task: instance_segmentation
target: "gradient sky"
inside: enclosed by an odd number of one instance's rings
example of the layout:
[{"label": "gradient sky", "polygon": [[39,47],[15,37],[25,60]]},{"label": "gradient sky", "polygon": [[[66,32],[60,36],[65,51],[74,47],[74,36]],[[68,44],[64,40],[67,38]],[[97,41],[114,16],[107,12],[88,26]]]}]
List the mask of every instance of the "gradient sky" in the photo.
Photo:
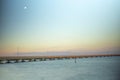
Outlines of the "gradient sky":
[{"label": "gradient sky", "polygon": [[114,49],[119,48],[120,34],[119,29],[120,31],[120,22],[119,24],[120,18],[120,0],[1,0],[2,2],[1,14],[2,19],[1,21],[2,25],[0,28],[1,32],[0,39],[0,53],[12,53],[16,52],[17,47],[19,47],[21,52],[34,52],[55,51],[74,51],[89,50]]}]

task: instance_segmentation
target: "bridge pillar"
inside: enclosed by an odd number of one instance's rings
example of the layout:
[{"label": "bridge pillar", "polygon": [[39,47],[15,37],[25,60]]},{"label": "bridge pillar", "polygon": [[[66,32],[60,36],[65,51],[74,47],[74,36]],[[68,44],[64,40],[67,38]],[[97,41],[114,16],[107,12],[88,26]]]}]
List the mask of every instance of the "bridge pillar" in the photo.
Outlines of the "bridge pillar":
[{"label": "bridge pillar", "polygon": [[8,62],[7,60],[0,60],[0,64],[4,64]]}]

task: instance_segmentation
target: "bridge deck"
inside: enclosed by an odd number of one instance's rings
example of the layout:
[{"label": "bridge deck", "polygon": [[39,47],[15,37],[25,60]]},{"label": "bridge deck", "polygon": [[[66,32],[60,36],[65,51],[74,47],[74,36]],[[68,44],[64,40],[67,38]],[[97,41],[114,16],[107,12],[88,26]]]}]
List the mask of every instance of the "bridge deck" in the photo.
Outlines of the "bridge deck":
[{"label": "bridge deck", "polygon": [[49,59],[50,60],[61,59],[65,59],[78,58],[82,58],[95,57],[103,57],[116,56],[120,56],[120,54],[108,54],[110,55],[106,54],[102,55],[104,54],[100,55],[83,55],[75,56],[77,55],[73,56],[4,56],[0,57],[0,63],[3,63],[1,62],[6,61],[6,63],[9,63],[11,61],[19,62],[17,61],[22,60],[23,63],[25,61],[23,60],[28,60],[29,61],[34,60],[34,61],[38,59],[42,61],[43,60]]}]

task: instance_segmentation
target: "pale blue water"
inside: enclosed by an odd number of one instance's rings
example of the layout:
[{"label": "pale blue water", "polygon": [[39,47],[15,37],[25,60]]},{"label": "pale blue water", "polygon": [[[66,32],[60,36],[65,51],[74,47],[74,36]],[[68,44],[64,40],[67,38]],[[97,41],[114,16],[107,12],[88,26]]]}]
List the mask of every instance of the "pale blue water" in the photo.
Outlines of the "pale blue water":
[{"label": "pale blue water", "polygon": [[0,64],[0,80],[120,80],[119,73],[120,75],[120,57],[104,57],[100,58],[89,58],[77,59],[77,63],[74,63],[74,59],[66,60],[58,60],[50,61],[32,62],[18,63],[4,64]]}]

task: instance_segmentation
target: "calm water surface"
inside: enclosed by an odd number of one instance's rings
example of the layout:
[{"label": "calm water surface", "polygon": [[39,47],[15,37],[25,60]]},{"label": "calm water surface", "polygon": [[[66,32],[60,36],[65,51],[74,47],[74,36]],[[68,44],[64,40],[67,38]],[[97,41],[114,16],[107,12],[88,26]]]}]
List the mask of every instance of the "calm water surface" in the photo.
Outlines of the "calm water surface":
[{"label": "calm water surface", "polygon": [[76,60],[72,59],[68,60],[63,60],[45,61],[32,62],[18,63],[4,64],[0,64],[0,80],[120,80],[120,76],[119,78],[120,72],[120,57],[105,57],[99,58],[100,57],[96,58],[89,58],[77,59],[77,63],[73,62]]}]

